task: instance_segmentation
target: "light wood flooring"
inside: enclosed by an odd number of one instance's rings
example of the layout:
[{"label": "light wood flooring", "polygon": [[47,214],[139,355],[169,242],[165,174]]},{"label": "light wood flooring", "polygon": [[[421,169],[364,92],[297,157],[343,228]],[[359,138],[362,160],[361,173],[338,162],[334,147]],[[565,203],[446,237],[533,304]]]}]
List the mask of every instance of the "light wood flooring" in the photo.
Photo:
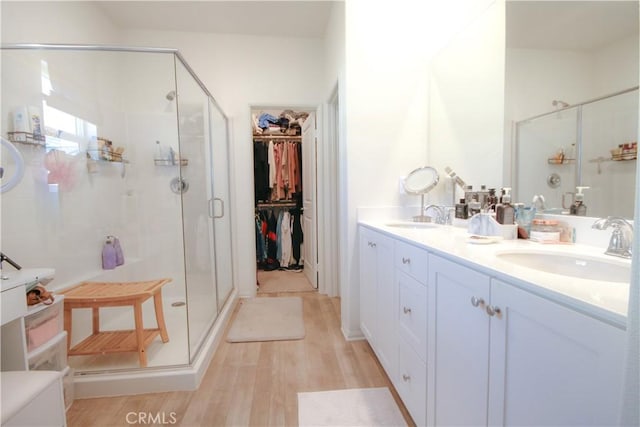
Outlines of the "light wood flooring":
[{"label": "light wood flooring", "polygon": [[[366,340],[346,342],[340,330],[340,300],[313,292],[295,293],[271,293],[259,297],[302,296],[306,333],[304,340],[243,343],[221,342],[198,390],[186,392],[171,392],[117,397],[76,400],[67,413],[68,426],[127,426],[127,414],[131,412],[164,413],[166,425],[175,418],[175,426],[298,426],[297,392],[376,387],[389,387],[408,424],[414,424]],[[237,313],[237,305],[230,323]]]}]

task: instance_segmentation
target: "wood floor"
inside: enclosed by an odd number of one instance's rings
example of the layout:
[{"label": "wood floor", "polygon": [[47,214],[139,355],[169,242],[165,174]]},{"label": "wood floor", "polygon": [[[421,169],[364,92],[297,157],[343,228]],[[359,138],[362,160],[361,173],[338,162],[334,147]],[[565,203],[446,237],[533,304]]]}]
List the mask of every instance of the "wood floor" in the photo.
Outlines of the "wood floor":
[{"label": "wood floor", "polygon": [[[297,392],[354,388],[389,387],[408,424],[414,424],[366,340],[346,342],[340,330],[340,300],[311,292],[299,293],[275,293],[260,297],[301,296],[303,301],[306,335],[304,340],[244,343],[221,342],[198,390],[187,392],[170,392],[118,397],[76,400],[67,413],[68,426],[121,426],[131,424],[139,412],[164,415],[164,420],[156,418],[157,425],[198,426],[298,426]],[[136,424],[153,425],[148,418],[145,423]],[[136,412],[126,420],[129,412]],[[231,322],[237,313],[236,306]]]}]

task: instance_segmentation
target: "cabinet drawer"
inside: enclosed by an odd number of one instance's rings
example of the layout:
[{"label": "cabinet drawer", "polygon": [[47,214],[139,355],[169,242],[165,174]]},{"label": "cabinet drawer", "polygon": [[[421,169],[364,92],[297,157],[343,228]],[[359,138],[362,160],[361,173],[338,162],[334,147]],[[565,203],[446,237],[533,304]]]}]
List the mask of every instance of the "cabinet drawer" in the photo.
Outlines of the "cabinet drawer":
[{"label": "cabinet drawer", "polygon": [[402,242],[396,241],[395,244],[395,266],[400,270],[410,275],[421,283],[426,284],[427,278],[428,254],[426,250]]},{"label": "cabinet drawer", "polygon": [[396,269],[396,280],[398,284],[398,311],[397,315],[400,334],[417,353],[422,360],[426,361],[427,339],[427,287],[408,275]]},{"label": "cabinet drawer", "polygon": [[67,335],[66,331],[63,331],[50,341],[33,352],[28,354],[28,360],[29,370],[39,370],[60,371],[64,370],[67,365]]},{"label": "cabinet drawer", "polygon": [[397,384],[397,389],[400,396],[417,426],[422,426],[426,425],[426,409],[427,379],[426,364],[422,361],[414,350],[401,338],[399,347],[399,366]]},{"label": "cabinet drawer", "polygon": [[63,310],[62,297],[57,297],[54,303],[49,306],[43,305],[36,306],[38,310],[28,310],[34,312],[25,316],[25,333],[27,344],[27,349],[29,353],[44,344],[63,331]]}]

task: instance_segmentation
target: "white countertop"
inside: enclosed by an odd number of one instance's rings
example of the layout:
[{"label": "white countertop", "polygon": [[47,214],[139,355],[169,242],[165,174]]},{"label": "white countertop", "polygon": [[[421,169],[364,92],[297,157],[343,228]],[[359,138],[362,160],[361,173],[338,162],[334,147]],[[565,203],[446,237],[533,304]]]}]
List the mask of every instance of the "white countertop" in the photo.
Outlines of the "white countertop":
[{"label": "white countertop", "polygon": [[24,268],[20,270],[1,270],[0,273],[1,277],[0,281],[1,285],[1,291],[4,292],[15,287],[36,282],[39,282],[45,284],[52,280],[55,274],[55,270],[52,268]]},{"label": "white countertop", "polygon": [[548,253],[578,255],[596,258],[615,263],[631,265],[631,261],[604,255],[605,248],[574,244],[542,244],[526,240],[504,240],[491,244],[473,244],[468,242],[470,236],[465,229],[451,226],[423,229],[390,227],[386,225],[394,221],[359,221],[360,224],[404,241],[424,248],[435,254],[443,256],[543,297],[553,300],[620,327],[625,327],[628,305],[629,283],[606,282],[565,276],[532,269],[502,260],[495,255],[502,251],[525,250],[543,251]]}]

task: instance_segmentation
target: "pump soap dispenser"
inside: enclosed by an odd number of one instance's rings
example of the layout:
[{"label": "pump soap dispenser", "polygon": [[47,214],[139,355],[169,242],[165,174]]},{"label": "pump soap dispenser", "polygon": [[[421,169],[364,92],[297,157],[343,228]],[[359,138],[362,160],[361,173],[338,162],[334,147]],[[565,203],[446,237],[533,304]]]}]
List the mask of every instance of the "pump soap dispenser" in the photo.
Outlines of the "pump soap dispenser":
[{"label": "pump soap dispenser", "polygon": [[575,199],[574,203],[570,206],[570,214],[580,216],[586,216],[586,211],[587,207],[584,203],[584,195],[581,191],[591,188],[587,186],[576,186],[577,191],[575,195]]},{"label": "pump soap dispenser", "polygon": [[511,203],[511,196],[510,194],[511,188],[505,186],[504,190],[504,194],[502,197],[502,202],[496,206],[496,219],[498,223],[503,224],[515,224],[515,210]]}]

